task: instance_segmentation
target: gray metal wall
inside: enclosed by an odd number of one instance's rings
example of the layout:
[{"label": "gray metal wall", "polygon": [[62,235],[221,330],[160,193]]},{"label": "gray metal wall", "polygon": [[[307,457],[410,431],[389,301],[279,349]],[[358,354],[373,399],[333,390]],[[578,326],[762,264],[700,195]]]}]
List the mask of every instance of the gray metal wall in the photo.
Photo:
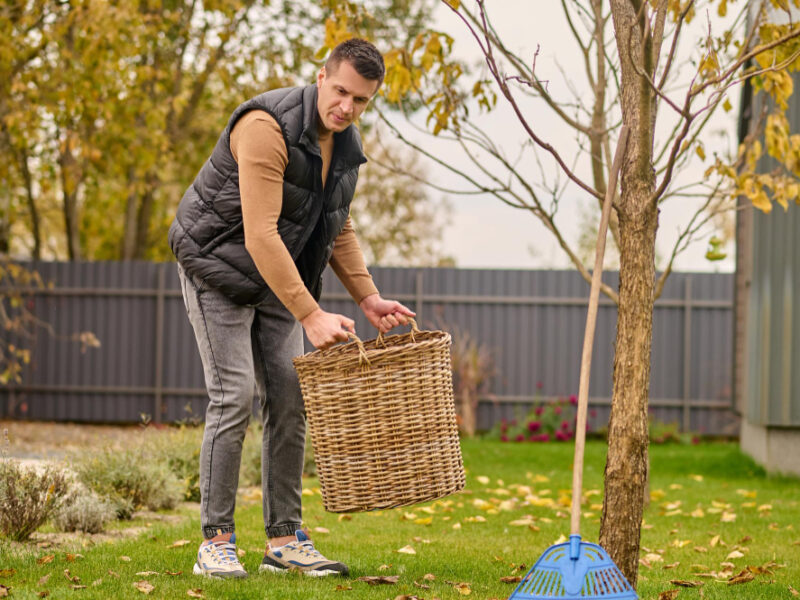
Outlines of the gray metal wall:
[{"label": "gray metal wall", "polygon": [[[55,327],[57,339],[40,330],[34,342],[33,362],[24,374],[24,384],[0,388],[0,416],[29,419],[104,422],[138,421],[143,414],[161,422],[202,417],[205,398],[200,362],[183,305],[174,263],[45,263],[36,266],[44,278],[55,283],[54,289],[33,295],[35,313]],[[499,418],[510,418],[536,400],[576,394],[588,287],[575,272],[563,271],[375,268],[371,271],[383,296],[401,300],[417,311],[422,327],[468,332],[493,354],[496,373],[479,408],[479,427],[488,428]],[[650,404],[656,420],[679,423],[683,429],[716,434],[735,434],[738,420],[731,410],[732,316],[732,275],[675,273],[670,277],[661,299],[656,303]],[[594,428],[606,424],[610,399],[616,309],[610,301],[600,300],[590,394],[597,415],[591,419]],[[373,338],[372,329],[331,272],[326,275],[322,306],[355,317],[358,334]],[[101,341],[102,347],[81,353],[79,345],[68,339],[73,332],[91,330]],[[616,288],[617,274],[607,273],[604,280]]]}]

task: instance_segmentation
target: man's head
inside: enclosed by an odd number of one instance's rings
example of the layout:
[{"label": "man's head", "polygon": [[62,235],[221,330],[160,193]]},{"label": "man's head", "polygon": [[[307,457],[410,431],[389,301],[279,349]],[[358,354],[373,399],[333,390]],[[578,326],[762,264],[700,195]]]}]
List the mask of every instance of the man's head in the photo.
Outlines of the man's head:
[{"label": "man's head", "polygon": [[321,69],[317,77],[318,95],[318,110],[321,129],[340,133],[358,118],[382,83],[385,72],[383,58],[375,46],[365,40],[359,39],[351,39],[335,47],[325,64]]}]

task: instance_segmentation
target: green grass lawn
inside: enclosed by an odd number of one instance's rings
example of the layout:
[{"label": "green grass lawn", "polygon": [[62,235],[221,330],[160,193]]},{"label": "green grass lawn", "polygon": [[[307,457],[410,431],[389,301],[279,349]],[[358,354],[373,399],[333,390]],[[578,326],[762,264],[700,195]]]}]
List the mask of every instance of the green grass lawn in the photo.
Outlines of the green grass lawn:
[{"label": "green grass lawn", "polygon": [[[0,583],[10,588],[10,598],[37,598],[45,589],[51,598],[142,598],[134,583],[147,580],[153,587],[150,598],[188,598],[187,591],[201,589],[204,598],[384,600],[406,595],[428,600],[465,598],[507,598],[515,586],[500,578],[524,574],[546,548],[570,532],[567,501],[571,484],[572,444],[509,444],[469,439],[462,444],[467,472],[467,491],[442,501],[401,509],[342,517],[324,512],[319,495],[305,497],[305,519],[321,552],[350,565],[351,578],[317,580],[294,575],[258,574],[264,540],[260,502],[251,497],[241,500],[237,509],[238,546],[247,552],[241,560],[252,575],[245,581],[211,581],[190,574],[200,533],[196,507],[180,509],[189,516],[178,525],[154,522],[143,535],[129,540],[68,549],[12,549],[0,540]],[[793,599],[790,586],[800,590],[800,490],[797,479],[769,477],[731,443],[711,443],[694,446],[655,446],[651,448],[651,503],[646,513],[639,586],[640,598],[656,600],[660,592],[679,588],[669,580],[701,581],[703,587],[681,589],[677,599]],[[587,446],[583,538],[597,542],[601,498],[605,445],[594,440]],[[774,562],[781,565],[745,584],[734,585],[700,574],[726,570],[722,563],[730,562],[733,575],[748,567]],[[370,586],[357,577],[399,575],[396,585]],[[64,570],[88,587],[74,590]],[[188,545],[170,547],[178,540],[192,540]],[[310,490],[317,486],[316,479],[303,483]],[[70,561],[66,551],[83,555]],[[410,545],[415,554],[397,552]],[[52,554],[52,562],[38,563]]]}]

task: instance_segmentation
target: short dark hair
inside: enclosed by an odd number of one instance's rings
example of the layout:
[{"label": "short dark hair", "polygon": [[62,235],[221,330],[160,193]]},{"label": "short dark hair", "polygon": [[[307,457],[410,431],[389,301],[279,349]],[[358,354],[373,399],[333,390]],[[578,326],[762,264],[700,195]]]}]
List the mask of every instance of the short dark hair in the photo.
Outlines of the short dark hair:
[{"label": "short dark hair", "polygon": [[379,87],[382,83],[385,75],[385,67],[382,55],[374,45],[366,40],[358,38],[352,38],[335,46],[326,62],[325,66],[327,71],[335,71],[342,61],[346,61],[363,77],[369,80],[378,81]]}]

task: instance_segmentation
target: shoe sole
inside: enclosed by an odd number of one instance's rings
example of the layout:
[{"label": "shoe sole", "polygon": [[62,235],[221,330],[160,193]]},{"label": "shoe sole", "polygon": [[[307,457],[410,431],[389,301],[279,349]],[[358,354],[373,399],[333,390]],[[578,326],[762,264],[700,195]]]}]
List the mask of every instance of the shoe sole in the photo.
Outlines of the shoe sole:
[{"label": "shoe sole", "polygon": [[[323,577],[331,575],[343,575],[340,572],[328,569],[320,570],[304,570],[297,568],[296,570],[307,576],[316,577]],[[291,571],[292,569],[276,567],[272,565],[264,564],[259,565],[259,572],[287,573]]]},{"label": "shoe sole", "polygon": [[233,572],[227,572],[213,573],[203,570],[196,562],[193,567],[193,574],[213,579],[243,579],[248,577],[247,573],[243,571]]}]

